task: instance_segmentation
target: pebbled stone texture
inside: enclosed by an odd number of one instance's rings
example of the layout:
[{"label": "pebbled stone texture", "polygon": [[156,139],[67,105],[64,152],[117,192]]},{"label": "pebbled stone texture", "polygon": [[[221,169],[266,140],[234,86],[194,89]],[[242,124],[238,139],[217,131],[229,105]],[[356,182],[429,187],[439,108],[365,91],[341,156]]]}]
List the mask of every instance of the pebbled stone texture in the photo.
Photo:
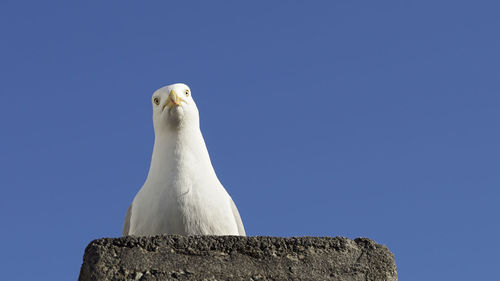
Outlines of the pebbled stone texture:
[{"label": "pebbled stone texture", "polygon": [[261,280],[326,280],[349,281],[397,281],[397,272],[393,254],[384,246],[366,238],[349,239],[341,237],[299,237],[289,238],[267,237],[215,236],[193,236],[161,235],[160,236],[140,237],[129,236],[115,239],[105,238],[92,241],[86,248],[78,281],[101,280]]}]

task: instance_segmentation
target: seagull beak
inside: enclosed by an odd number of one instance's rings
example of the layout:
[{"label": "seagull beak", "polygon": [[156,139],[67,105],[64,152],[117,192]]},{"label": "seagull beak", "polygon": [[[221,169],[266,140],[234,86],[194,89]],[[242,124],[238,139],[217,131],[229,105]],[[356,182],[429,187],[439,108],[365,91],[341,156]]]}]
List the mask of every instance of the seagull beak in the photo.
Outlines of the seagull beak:
[{"label": "seagull beak", "polygon": [[163,110],[167,105],[170,110],[174,105],[176,106],[180,106],[180,104],[183,100],[177,94],[174,90],[171,90],[169,94],[168,99],[164,106],[163,105]]}]

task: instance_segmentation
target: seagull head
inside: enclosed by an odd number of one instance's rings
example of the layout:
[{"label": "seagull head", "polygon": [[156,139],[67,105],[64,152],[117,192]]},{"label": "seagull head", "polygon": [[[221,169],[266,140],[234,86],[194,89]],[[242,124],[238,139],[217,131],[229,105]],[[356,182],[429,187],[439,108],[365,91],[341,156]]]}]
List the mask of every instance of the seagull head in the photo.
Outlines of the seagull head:
[{"label": "seagull head", "polygon": [[191,95],[191,89],[186,84],[178,83],[163,87],[155,91],[152,97],[153,113],[153,120],[155,131],[163,128],[180,129],[192,124],[199,125],[199,119],[198,110],[194,101]]}]

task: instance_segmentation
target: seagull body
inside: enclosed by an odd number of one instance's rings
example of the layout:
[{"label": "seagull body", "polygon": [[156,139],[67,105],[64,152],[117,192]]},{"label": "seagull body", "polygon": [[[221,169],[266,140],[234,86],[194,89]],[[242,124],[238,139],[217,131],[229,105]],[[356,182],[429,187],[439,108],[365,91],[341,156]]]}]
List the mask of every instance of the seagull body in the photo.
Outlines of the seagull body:
[{"label": "seagull body", "polygon": [[214,170],[200,129],[198,110],[187,85],[179,83],[160,88],[153,95],[153,120],[155,131],[155,139],[149,174],[144,184],[135,197],[127,212],[123,229],[123,235],[145,235],[168,234],[193,235],[245,235],[245,231],[238,211],[233,201],[218,179]]}]

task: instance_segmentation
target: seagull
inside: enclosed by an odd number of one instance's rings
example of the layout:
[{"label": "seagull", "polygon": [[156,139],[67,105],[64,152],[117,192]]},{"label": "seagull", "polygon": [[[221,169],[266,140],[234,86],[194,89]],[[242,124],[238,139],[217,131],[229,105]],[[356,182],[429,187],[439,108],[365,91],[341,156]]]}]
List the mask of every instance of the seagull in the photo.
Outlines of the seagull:
[{"label": "seagull", "polygon": [[191,90],[186,84],[178,83],[163,87],[155,91],[152,97],[153,119],[155,138],[149,173],[145,182],[133,200],[127,211],[123,227],[122,236],[130,235],[141,236],[163,234],[194,235],[234,235],[245,236],[245,230],[236,205],[219,180],[212,165],[200,128],[199,111],[191,94]]}]

